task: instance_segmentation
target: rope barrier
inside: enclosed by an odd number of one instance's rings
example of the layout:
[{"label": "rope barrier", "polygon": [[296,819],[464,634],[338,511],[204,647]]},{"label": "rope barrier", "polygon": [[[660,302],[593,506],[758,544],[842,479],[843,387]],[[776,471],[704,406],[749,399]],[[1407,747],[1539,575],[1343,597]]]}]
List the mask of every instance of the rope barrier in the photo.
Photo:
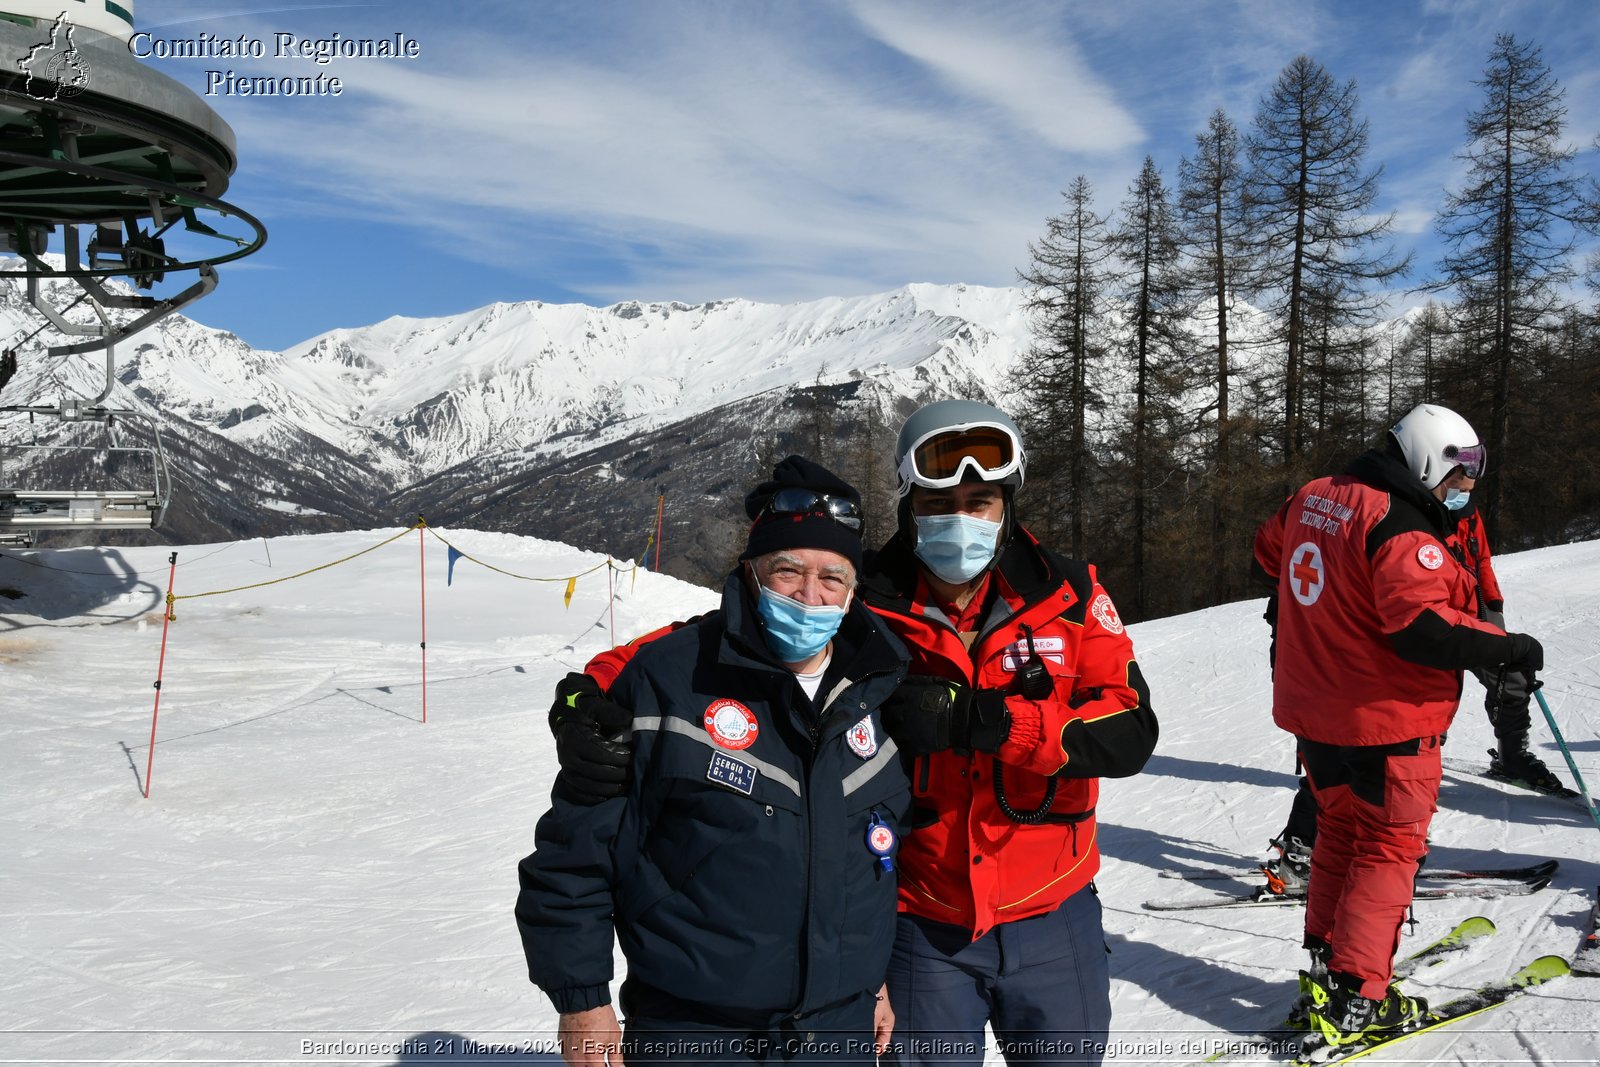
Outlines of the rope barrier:
[{"label": "rope barrier", "polygon": [[[460,557],[496,573],[519,580],[548,583],[572,583],[605,567],[620,572],[636,572],[641,569],[640,561],[630,561],[626,567],[610,556],[591,567],[570,575],[545,577],[522,574],[489,563],[460,548],[419,517],[418,521],[386,540],[330,562],[292,574],[264,581],[221,589],[171,596],[168,601],[169,611],[173,602],[239,592],[286,582],[342,564],[390,544],[414,530],[422,528]],[[112,580],[126,580],[127,576],[98,571],[91,571],[53,566],[7,552],[0,552],[0,557],[40,569]],[[237,546],[230,544],[188,562],[195,563]],[[654,537],[647,539],[641,559],[647,556]]]},{"label": "rope barrier", "polygon": [[[378,543],[323,564],[274,579],[179,596],[172,591],[177,567],[177,552],[169,556],[169,575],[164,607],[160,657],[158,663],[147,766],[143,784],[144,795],[148,800],[157,738],[157,726],[170,622],[175,620],[174,606],[177,601],[229,594],[276,585],[338,566],[400,540],[414,530],[418,532],[422,675],[422,722],[427,723],[427,661],[425,533],[431,534],[454,554],[502,575],[522,580],[566,583],[565,602],[569,608],[577,579],[606,567],[608,580],[608,604],[613,645],[615,641],[615,574],[631,570],[636,580],[642,562],[633,561],[625,568],[609,556],[599,564],[573,575],[546,577],[519,574],[485,562],[460,549],[428,525],[424,517],[419,515],[414,523]],[[20,561],[47,569],[62,570],[27,560]]]},{"label": "rope barrier", "polygon": [[520,580],[539,582],[568,582],[595,572],[606,566],[610,566],[621,570],[610,557],[592,567],[574,574],[555,577],[540,577],[515,573],[485,562],[458,547],[440,534],[435,529],[424,522],[420,522],[431,535],[462,558],[503,575]]},{"label": "rope barrier", "polygon": [[349,561],[376,550],[396,541],[425,524],[420,520],[379,543],[336,560],[293,574],[265,581],[228,588],[178,596],[169,596],[168,601],[169,605],[178,600],[194,599],[260,588],[288,581],[327,569]]}]

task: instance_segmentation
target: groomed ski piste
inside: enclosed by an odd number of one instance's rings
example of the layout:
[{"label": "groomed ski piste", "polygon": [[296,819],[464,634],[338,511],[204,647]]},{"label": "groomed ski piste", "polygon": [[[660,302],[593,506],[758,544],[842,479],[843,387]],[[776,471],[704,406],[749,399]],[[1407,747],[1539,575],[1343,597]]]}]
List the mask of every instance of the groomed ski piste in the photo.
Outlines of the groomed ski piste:
[{"label": "groomed ski piste", "polygon": [[[143,796],[170,554],[166,547],[2,552],[0,598],[0,679],[4,684],[4,742],[0,746],[0,1063],[556,1063],[553,1009],[528,982],[511,914],[517,860],[528,851],[557,766],[544,720],[555,680],[613,642],[715,605],[714,592],[655,574],[610,572],[594,552],[513,535],[442,529],[441,535],[483,563],[550,582],[520,581],[461,558],[447,587],[445,546],[415,531],[355,559],[290,581],[177,602],[168,637],[149,798]],[[1098,880],[1112,956],[1114,1027],[1107,1063],[1188,1063],[1251,1040],[1280,1020],[1295,992],[1302,912],[1292,907],[1153,914],[1140,906],[1152,898],[1244,887],[1158,877],[1162,870],[1233,866],[1262,854],[1286,815],[1293,784],[1290,739],[1270,723],[1266,628],[1258,599],[1131,627],[1161,722],[1161,744],[1142,776],[1105,783],[1100,808],[1105,866]],[[1491,918],[1499,932],[1410,980],[1408,989],[1442,1003],[1548,952],[1570,958],[1583,936],[1600,872],[1600,833],[1574,804],[1447,774],[1431,841],[1440,867],[1499,866],[1559,859],[1553,885],[1531,896],[1419,902],[1401,954],[1431,942],[1474,913]],[[1600,541],[1496,557],[1512,625],[1539,636],[1547,652],[1546,693],[1588,782],[1600,782]],[[1593,1064],[1600,1055],[1600,979],[1567,976],[1486,1015],[1374,1052],[1368,1062]],[[262,583],[343,558],[402,532],[395,529],[178,548],[178,596]],[[1471,678],[1446,752],[1481,760],[1492,738]],[[1536,711],[1534,741],[1564,781],[1571,777]],[[427,722],[422,720],[421,571],[425,567]],[[568,607],[564,577],[582,573]]]}]

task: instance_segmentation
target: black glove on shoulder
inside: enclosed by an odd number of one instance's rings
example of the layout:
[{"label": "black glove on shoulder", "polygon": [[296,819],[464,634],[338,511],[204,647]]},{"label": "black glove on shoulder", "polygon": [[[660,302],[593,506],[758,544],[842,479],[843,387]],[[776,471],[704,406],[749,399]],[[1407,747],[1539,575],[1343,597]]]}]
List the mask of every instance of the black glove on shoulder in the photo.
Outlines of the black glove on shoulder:
[{"label": "black glove on shoulder", "polygon": [[593,678],[581,673],[570,673],[556,686],[556,697],[549,714],[549,725],[555,740],[560,771],[555,785],[566,796],[582,804],[596,804],[622,794],[626,789],[632,752],[631,743],[616,737],[632,724],[632,712],[607,698]]},{"label": "black glove on shoulder", "polygon": [[909,675],[881,707],[884,728],[902,750],[915,755],[947,750],[969,753],[973,751],[996,752],[1010,731],[1010,719],[1002,689],[974,688],[938,677]]},{"label": "black glove on shoulder", "polygon": [[1536,672],[1543,669],[1544,661],[1542,645],[1536,638],[1524,633],[1511,633],[1507,635],[1510,642],[1510,653],[1506,662],[1508,668]]}]

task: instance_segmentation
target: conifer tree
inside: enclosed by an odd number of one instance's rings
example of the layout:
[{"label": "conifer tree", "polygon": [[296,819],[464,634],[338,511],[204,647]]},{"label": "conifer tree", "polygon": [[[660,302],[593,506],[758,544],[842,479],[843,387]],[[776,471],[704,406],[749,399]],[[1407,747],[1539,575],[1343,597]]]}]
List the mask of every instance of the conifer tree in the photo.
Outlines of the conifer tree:
[{"label": "conifer tree", "polygon": [[1480,430],[1492,458],[1485,486],[1478,490],[1491,535],[1497,534],[1504,486],[1503,471],[1517,469],[1506,451],[1515,391],[1535,352],[1534,338],[1562,311],[1562,285],[1574,276],[1573,254],[1576,234],[1594,226],[1594,205],[1585,202],[1581,180],[1573,171],[1574,150],[1563,142],[1565,120],[1564,93],[1534,45],[1502,33],[1497,36],[1479,85],[1484,89],[1484,104],[1467,118],[1467,144],[1460,157],[1469,168],[1462,188],[1450,194],[1435,226],[1448,249],[1439,266],[1444,284],[1458,291],[1460,316],[1478,343],[1467,349],[1460,372],[1464,412],[1489,410]]},{"label": "conifer tree", "polygon": [[1233,493],[1235,412],[1231,387],[1233,372],[1231,317],[1236,294],[1249,291],[1249,226],[1243,194],[1243,168],[1238,130],[1222,109],[1216,110],[1209,119],[1205,130],[1196,135],[1196,154],[1180,161],[1177,205],[1185,248],[1190,259],[1198,316],[1210,319],[1215,372],[1215,425],[1212,463],[1210,541],[1212,600],[1224,601],[1236,587],[1230,559],[1230,513],[1237,503]]},{"label": "conifer tree", "polygon": [[1090,470],[1088,425],[1092,411],[1102,404],[1094,367],[1106,355],[1100,335],[1099,308],[1103,276],[1110,253],[1105,219],[1093,211],[1093,190],[1087,179],[1080,174],[1063,194],[1065,209],[1047,219],[1045,235],[1029,245],[1030,265],[1018,274],[1027,292],[1025,305],[1032,320],[1034,342],[1019,364],[1024,386],[1019,421],[1029,443],[1029,470],[1031,522],[1050,537],[1065,525],[1070,553],[1080,557],[1084,553],[1086,501]]},{"label": "conifer tree", "polygon": [[[1364,170],[1369,127],[1358,115],[1358,97],[1354,81],[1338,84],[1321,65],[1303,54],[1291,62],[1262,99],[1246,141],[1249,164],[1246,189],[1268,306],[1282,324],[1283,361],[1281,441],[1291,481],[1299,477],[1310,436],[1307,426],[1308,347],[1323,341],[1344,343],[1344,332],[1369,320],[1378,302],[1368,291],[1373,284],[1393,278],[1407,269],[1389,248],[1376,246],[1391,230],[1392,216],[1371,215],[1382,169]],[[1327,346],[1316,357],[1321,368],[1337,351]]]},{"label": "conifer tree", "polygon": [[1118,280],[1122,323],[1119,332],[1133,383],[1130,418],[1126,421],[1130,470],[1127,477],[1131,518],[1130,524],[1133,618],[1149,618],[1150,602],[1146,549],[1152,538],[1151,487],[1171,473],[1183,427],[1178,424],[1179,405],[1190,381],[1184,361],[1193,347],[1184,330],[1189,307],[1188,292],[1181,274],[1181,248],[1177,220],[1155,161],[1147,156],[1140,172],[1132,184],[1110,236],[1110,247],[1116,252],[1122,268]]}]

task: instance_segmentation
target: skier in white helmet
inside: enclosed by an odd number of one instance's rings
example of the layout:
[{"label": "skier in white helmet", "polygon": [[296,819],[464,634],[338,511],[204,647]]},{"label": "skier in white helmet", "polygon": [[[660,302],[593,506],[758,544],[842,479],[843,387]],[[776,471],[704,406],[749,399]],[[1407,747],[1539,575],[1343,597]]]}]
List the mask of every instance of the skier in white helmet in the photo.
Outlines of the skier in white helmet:
[{"label": "skier in white helmet", "polygon": [[1311,854],[1304,943],[1313,961],[1290,1019],[1312,1027],[1326,1044],[1343,1047],[1418,1025],[1427,1005],[1390,984],[1394,953],[1439,792],[1440,746],[1458,707],[1462,669],[1533,671],[1542,667],[1542,647],[1529,634],[1509,634],[1479,618],[1477,581],[1451,550],[1454,523],[1445,501],[1482,475],[1485,453],[1472,426],[1450,409],[1423,403],[1390,430],[1383,447],[1361,455],[1342,474],[1315,480],[1296,492],[1256,533],[1255,558],[1277,581],[1273,713],[1276,723],[1297,737],[1297,754],[1320,813]]}]

